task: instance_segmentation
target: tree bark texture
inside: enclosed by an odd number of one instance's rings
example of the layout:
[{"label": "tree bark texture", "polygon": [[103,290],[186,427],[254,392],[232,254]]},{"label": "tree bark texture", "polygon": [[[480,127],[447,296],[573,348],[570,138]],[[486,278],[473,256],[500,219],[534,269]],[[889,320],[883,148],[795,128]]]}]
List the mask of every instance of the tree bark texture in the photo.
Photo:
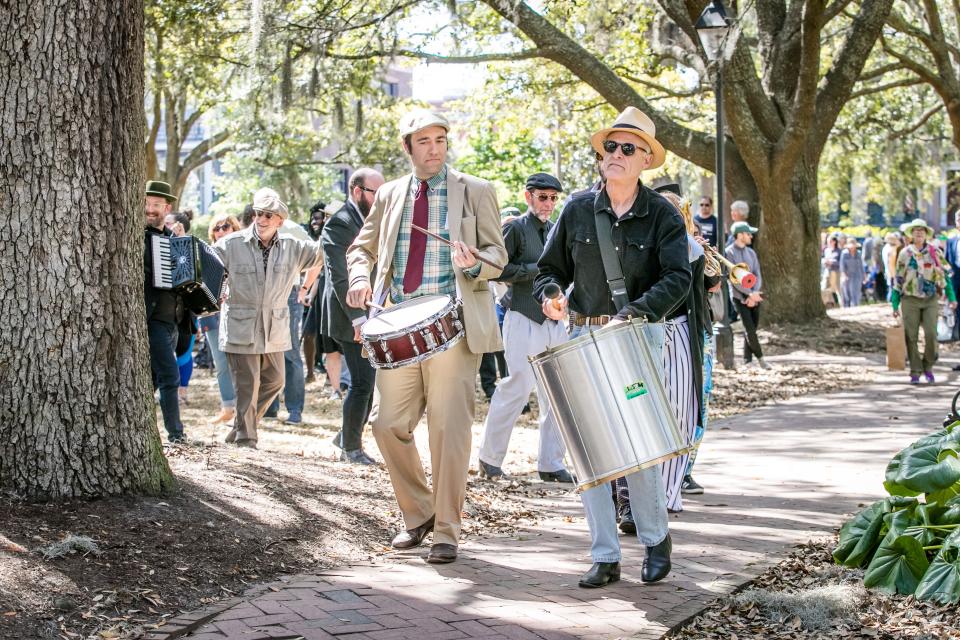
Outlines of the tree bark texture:
[{"label": "tree bark texture", "polygon": [[144,142],[143,81],[143,3],[130,0],[13,0],[0,4],[0,124],[0,283],[0,312],[4,325],[0,338],[0,490],[24,499],[43,500],[136,493],[158,494],[172,488],[173,478],[162,452],[152,398],[142,288]]}]

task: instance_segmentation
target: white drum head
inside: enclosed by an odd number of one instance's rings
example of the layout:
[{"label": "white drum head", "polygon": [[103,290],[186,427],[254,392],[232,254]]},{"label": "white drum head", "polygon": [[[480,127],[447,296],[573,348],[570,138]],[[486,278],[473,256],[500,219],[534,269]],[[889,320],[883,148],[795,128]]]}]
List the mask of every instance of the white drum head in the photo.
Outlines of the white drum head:
[{"label": "white drum head", "polygon": [[363,334],[367,336],[393,333],[406,327],[412,327],[430,318],[440,315],[452,305],[451,299],[447,296],[439,295],[430,295],[412,299],[389,308],[367,321],[363,326]]}]

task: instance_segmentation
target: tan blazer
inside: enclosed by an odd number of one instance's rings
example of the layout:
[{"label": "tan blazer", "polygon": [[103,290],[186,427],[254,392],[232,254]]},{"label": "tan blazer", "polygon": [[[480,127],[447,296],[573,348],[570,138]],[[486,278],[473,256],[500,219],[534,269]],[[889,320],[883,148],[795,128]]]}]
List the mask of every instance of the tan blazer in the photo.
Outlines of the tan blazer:
[{"label": "tan blazer", "polygon": [[[379,265],[373,283],[374,299],[382,302],[389,292],[392,279],[393,256],[398,237],[405,199],[409,192],[413,174],[383,184],[378,190],[373,206],[361,230],[348,251],[347,256],[350,284],[360,281],[370,282],[373,265]],[[478,249],[483,257],[496,264],[505,265],[507,261],[495,191],[489,182],[456,171],[447,167],[447,222],[451,240],[458,240]],[[463,318],[469,350],[476,354],[499,351],[503,348],[488,280],[500,276],[500,270],[483,263],[478,278],[469,279],[450,261],[456,277],[458,293],[463,305]]]}]

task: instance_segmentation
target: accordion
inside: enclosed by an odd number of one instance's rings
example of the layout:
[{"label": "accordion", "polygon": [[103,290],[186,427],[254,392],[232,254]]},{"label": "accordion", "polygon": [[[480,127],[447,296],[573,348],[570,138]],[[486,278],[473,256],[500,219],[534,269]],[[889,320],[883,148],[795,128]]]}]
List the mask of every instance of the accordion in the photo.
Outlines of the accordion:
[{"label": "accordion", "polygon": [[160,289],[173,290],[181,297],[186,308],[198,315],[218,312],[226,273],[224,266],[217,253],[208,245],[192,236],[173,237],[154,235],[151,239],[151,248],[153,272],[153,287]]}]

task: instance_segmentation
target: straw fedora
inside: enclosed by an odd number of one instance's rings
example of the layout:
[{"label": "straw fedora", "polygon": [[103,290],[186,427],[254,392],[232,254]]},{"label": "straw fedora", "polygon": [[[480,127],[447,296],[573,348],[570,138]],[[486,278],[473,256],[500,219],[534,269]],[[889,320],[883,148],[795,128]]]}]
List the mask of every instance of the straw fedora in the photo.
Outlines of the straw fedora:
[{"label": "straw fedora", "polygon": [[900,227],[901,231],[908,236],[912,233],[913,229],[918,228],[922,228],[926,230],[927,236],[931,237],[934,235],[934,231],[922,218],[917,218],[905,224]]},{"label": "straw fedora", "polygon": [[603,143],[610,134],[617,131],[623,131],[635,135],[643,140],[650,146],[652,157],[652,162],[648,169],[653,169],[663,165],[665,158],[665,151],[663,147],[656,139],[656,127],[652,120],[643,112],[632,106],[628,106],[617,117],[612,126],[595,132],[591,137],[591,144],[596,153],[604,154]]}]

